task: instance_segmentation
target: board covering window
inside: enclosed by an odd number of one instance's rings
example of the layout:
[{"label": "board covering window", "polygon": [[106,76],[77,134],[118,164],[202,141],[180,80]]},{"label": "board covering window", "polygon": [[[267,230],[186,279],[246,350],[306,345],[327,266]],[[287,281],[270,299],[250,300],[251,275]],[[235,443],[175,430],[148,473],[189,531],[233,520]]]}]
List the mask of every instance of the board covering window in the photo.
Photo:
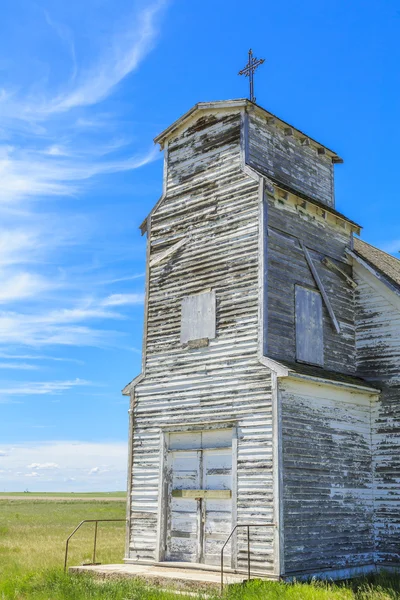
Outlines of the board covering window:
[{"label": "board covering window", "polygon": [[185,343],[196,340],[205,339],[211,339],[215,338],[216,332],[216,299],[214,290],[184,297],[182,301],[181,314],[181,343]]},{"label": "board covering window", "polygon": [[323,315],[321,294],[316,291],[296,285],[295,290],[296,331],[296,360],[307,363],[322,366],[324,362],[323,333]]}]

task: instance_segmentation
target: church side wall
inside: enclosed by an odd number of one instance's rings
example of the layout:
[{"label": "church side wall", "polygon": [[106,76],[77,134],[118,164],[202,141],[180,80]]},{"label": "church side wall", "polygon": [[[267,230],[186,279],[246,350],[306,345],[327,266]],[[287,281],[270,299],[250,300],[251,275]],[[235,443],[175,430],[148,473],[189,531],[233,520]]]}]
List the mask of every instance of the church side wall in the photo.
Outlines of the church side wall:
[{"label": "church side wall", "polygon": [[275,124],[271,124],[267,118],[254,113],[249,114],[249,124],[248,159],[249,165],[280,182],[334,208],[334,188],[332,159],[326,155],[322,155],[311,145],[305,145],[296,137],[287,134],[283,128]]},{"label": "church side wall", "polygon": [[299,285],[318,290],[300,242],[306,245],[341,328],[341,332],[337,333],[324,303],[323,312],[324,368],[333,371],[354,374],[356,367],[355,350],[354,295],[353,289],[341,274],[326,267],[321,260],[327,257],[351,278],[352,268],[347,261],[345,251],[350,245],[350,232],[334,226],[322,220],[318,220],[309,215],[298,205],[296,209],[281,199],[268,194],[268,315],[267,352],[269,357],[292,362],[296,361],[295,286]]},{"label": "church side wall", "polygon": [[[358,265],[355,269],[355,275],[358,285],[356,296],[357,320],[357,341],[358,365],[360,376],[373,381],[381,387],[382,393],[374,415],[375,519],[376,547],[378,564],[395,565],[400,563],[400,342],[400,300],[389,290],[378,288],[384,285],[374,282],[374,277]],[[397,306],[391,302],[390,297]]]},{"label": "church side wall", "polygon": [[[269,371],[258,362],[259,284],[259,185],[241,170],[240,143],[240,114],[200,118],[169,143],[167,189],[166,196],[151,218],[150,243],[149,301],[146,339],[145,378],[136,386],[134,404],[133,463],[129,556],[131,560],[154,561],[159,559],[157,544],[159,517],[165,509],[160,502],[164,474],[160,474],[162,431],[207,426],[234,422],[237,433],[236,481],[234,488],[236,509],[235,522],[269,523],[273,521],[273,446],[271,377]],[[184,347],[180,342],[181,302],[185,296],[212,289],[216,295],[216,337],[205,347]],[[252,549],[252,565],[271,572],[274,566],[273,530],[263,530],[254,534]],[[182,239],[182,245],[165,259],[157,262],[158,257]],[[239,566],[245,566],[246,549],[244,541],[239,547]]]},{"label": "church side wall", "polygon": [[286,576],[315,575],[321,572],[342,572],[343,577],[352,572],[348,569],[360,569],[374,564],[372,456],[370,422],[374,397],[326,386],[284,380],[279,384],[282,415],[283,479],[283,519],[285,535],[284,563]]}]

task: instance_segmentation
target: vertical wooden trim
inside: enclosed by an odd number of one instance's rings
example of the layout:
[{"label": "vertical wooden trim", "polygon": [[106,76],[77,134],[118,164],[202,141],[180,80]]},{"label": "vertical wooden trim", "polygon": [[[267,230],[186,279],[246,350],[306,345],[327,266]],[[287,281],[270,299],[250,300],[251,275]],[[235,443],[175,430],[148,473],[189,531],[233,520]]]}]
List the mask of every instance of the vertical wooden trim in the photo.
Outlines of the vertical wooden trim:
[{"label": "vertical wooden trim", "polygon": [[163,173],[163,190],[162,197],[165,197],[167,192],[168,182],[168,162],[169,156],[168,141],[166,141],[164,147],[164,152]]},{"label": "vertical wooden trim", "polygon": [[169,434],[162,431],[160,431],[160,440],[159,453],[160,451],[158,490],[157,532],[156,545],[156,554],[155,558],[157,562],[162,562],[164,558],[166,542],[167,526],[167,514],[169,502],[168,491],[168,479],[167,475],[168,463],[167,456],[168,440]]},{"label": "vertical wooden trim", "polygon": [[145,291],[144,314],[143,336],[142,345],[142,373],[144,376],[146,367],[147,345],[148,323],[149,298],[150,276],[150,260],[151,238],[151,224],[152,218],[149,214],[147,222],[147,235],[146,258],[146,272]]},{"label": "vertical wooden trim", "polygon": [[[203,512],[205,508],[205,504],[206,500],[201,499],[197,501],[197,525],[198,529],[197,536],[197,563],[204,563],[204,530],[205,520],[203,523]],[[203,471],[204,467],[203,455],[203,451],[199,450],[197,453],[197,457],[199,473],[199,485],[200,489],[204,489],[204,475]]]},{"label": "vertical wooden trim", "polygon": [[266,195],[265,184],[264,182],[263,188],[262,211],[262,234],[263,268],[262,294],[263,308],[263,322],[262,320],[263,328],[263,356],[267,355],[268,351],[268,288],[269,290],[268,281],[268,203]]},{"label": "vertical wooden trim", "polygon": [[128,411],[129,416],[128,433],[128,454],[127,477],[127,488],[126,511],[126,520],[127,518],[125,541],[125,558],[130,558],[130,543],[132,520],[132,505],[131,507],[132,499],[131,497],[132,493],[133,461],[133,440],[134,414],[134,391],[130,396],[130,407]]},{"label": "vertical wooden trim", "polygon": [[[238,451],[238,430],[236,425],[232,431],[232,530],[237,523],[237,516],[238,490],[237,473]],[[231,569],[237,569],[237,534],[235,533],[232,540],[231,549]]]},{"label": "vertical wooden trim", "polygon": [[241,124],[240,145],[241,163],[243,169],[247,165],[249,152],[248,153],[249,143],[249,116],[245,108],[241,112]]},{"label": "vertical wooden trim", "polygon": [[265,356],[265,332],[266,308],[265,301],[266,303],[267,296],[265,288],[266,283],[265,270],[267,268],[265,252],[265,242],[264,238],[265,232],[265,227],[266,209],[264,205],[265,189],[265,183],[264,178],[260,178],[259,182],[258,197],[259,207],[258,224],[259,228],[258,233],[258,293],[259,297],[258,308],[258,349],[259,357]]},{"label": "vertical wooden trim", "polygon": [[376,497],[377,493],[376,478],[376,471],[377,461],[375,449],[375,441],[376,439],[375,430],[377,403],[375,398],[370,398],[370,433],[371,455],[371,459],[372,483],[371,487],[372,495],[372,527],[373,549],[374,547],[373,558],[374,564],[377,564],[377,556],[378,554],[377,549],[378,545],[376,525],[377,518],[376,515]]},{"label": "vertical wooden trim", "polygon": [[276,373],[271,372],[272,419],[273,427],[273,508],[275,528],[274,529],[274,546],[273,550],[274,556],[274,574],[278,576],[283,575],[285,571],[284,562],[284,536],[283,473],[282,421],[281,410],[281,397],[278,386],[278,379]]}]

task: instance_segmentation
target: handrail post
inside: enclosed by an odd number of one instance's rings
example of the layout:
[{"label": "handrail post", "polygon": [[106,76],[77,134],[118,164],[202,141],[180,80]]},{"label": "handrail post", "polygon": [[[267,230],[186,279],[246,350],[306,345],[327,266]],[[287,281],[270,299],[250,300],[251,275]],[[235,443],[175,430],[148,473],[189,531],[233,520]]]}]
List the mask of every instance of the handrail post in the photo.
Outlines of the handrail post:
[{"label": "handrail post", "polygon": [[248,581],[250,581],[250,525],[247,525],[247,541],[248,559]]},{"label": "handrail post", "polygon": [[68,557],[69,541],[80,528],[83,524],[95,522],[94,544],[93,553],[93,563],[95,563],[96,556],[97,540],[97,536],[98,522],[125,522],[126,524],[126,519],[88,519],[80,522],[79,524],[68,537],[66,541],[65,549],[64,568],[64,574],[67,568]]},{"label": "handrail post", "polygon": [[221,595],[223,592],[223,574],[224,576],[223,567],[223,558],[224,548],[223,546],[221,553]]},{"label": "handrail post", "polygon": [[247,528],[247,545],[248,579],[249,582],[251,578],[251,569],[250,546],[250,527],[259,527],[257,526],[266,527],[276,527],[276,523],[266,523],[262,524],[250,523],[245,523],[243,524],[236,524],[225,542],[222,547],[221,552],[221,595],[223,591],[223,583],[224,567],[223,560],[224,550],[229,541],[234,533],[238,528],[243,527]]},{"label": "handrail post", "polygon": [[68,551],[69,541],[69,537],[66,542],[65,552],[64,567],[64,573],[66,572],[68,556]]},{"label": "handrail post", "polygon": [[96,552],[97,538],[98,522],[96,519],[95,524],[94,540],[93,555],[93,561],[92,559],[93,564],[96,564]]}]

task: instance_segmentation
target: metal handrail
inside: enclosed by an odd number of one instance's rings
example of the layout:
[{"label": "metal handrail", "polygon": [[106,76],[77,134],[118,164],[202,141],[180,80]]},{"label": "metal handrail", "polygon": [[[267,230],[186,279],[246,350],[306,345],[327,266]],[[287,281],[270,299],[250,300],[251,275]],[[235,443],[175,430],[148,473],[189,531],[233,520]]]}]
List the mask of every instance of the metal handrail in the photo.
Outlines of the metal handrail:
[{"label": "metal handrail", "polygon": [[93,558],[92,564],[95,564],[96,556],[97,538],[98,522],[125,522],[126,524],[126,519],[88,519],[80,522],[79,524],[68,537],[66,541],[65,551],[64,566],[64,573],[66,572],[68,556],[69,541],[80,528],[83,524],[88,523],[95,523],[94,537]]},{"label": "metal handrail", "polygon": [[224,582],[223,584],[224,569],[223,560],[224,550],[226,546],[237,529],[241,527],[247,527],[247,554],[248,558],[247,563],[248,579],[246,580],[250,581],[251,576],[250,557],[250,527],[275,527],[275,523],[269,523],[267,524],[236,524],[222,547],[221,552],[221,593],[223,592]]}]

